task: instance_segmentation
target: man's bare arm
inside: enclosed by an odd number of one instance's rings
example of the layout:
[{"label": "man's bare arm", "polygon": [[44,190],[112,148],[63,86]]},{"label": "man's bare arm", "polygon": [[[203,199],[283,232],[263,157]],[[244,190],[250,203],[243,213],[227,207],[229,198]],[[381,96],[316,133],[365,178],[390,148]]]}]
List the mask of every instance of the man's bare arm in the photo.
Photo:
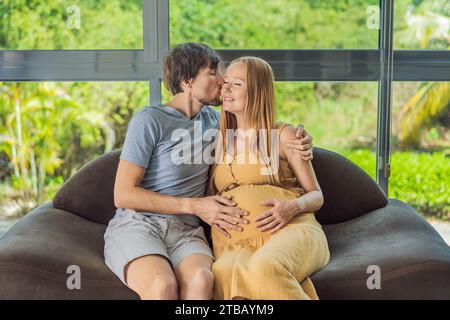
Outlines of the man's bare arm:
[{"label": "man's bare arm", "polygon": [[247,214],[238,208],[234,202],[224,197],[219,196],[215,196],[203,198],[183,198],[161,194],[161,193],[151,191],[141,187],[140,184],[145,173],[145,168],[139,166],[124,160],[120,160],[116,176],[114,191],[114,203],[117,208],[127,208],[137,211],[154,212],[164,214],[191,214],[197,216],[210,225],[215,224],[227,229],[239,230],[238,223],[247,223],[242,217]]}]

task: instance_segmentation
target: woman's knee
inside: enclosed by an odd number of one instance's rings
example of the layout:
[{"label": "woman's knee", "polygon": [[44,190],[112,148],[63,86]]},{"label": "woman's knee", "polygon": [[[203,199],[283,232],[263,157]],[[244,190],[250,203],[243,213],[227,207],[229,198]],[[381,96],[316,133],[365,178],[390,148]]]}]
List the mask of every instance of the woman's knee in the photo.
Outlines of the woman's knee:
[{"label": "woman's knee", "polygon": [[225,259],[220,259],[219,257],[212,265],[212,272],[214,275],[218,275],[220,278],[227,277],[231,274],[233,265],[234,264],[229,261]]},{"label": "woman's knee", "polygon": [[328,265],[330,261],[331,257],[331,254],[328,245],[328,243],[325,243],[324,248],[323,258],[323,262],[320,268],[321,269]]},{"label": "woman's knee", "polygon": [[285,272],[289,269],[285,265],[276,259],[262,255],[254,255],[249,261],[247,265],[248,272],[254,277],[260,278],[264,278],[268,275],[278,274],[281,272]]},{"label": "woman's knee", "polygon": [[323,231],[321,231],[317,236],[315,239],[315,250],[311,250],[311,259],[315,261],[314,267],[313,268],[313,272],[315,272],[325,267],[330,261],[331,255],[328,244],[328,241]]}]

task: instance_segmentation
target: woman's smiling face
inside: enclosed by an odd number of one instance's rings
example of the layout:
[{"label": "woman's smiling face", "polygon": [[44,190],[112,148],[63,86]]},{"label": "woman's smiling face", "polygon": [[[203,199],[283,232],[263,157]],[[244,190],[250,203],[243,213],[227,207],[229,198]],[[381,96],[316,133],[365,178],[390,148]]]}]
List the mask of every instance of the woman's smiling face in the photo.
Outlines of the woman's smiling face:
[{"label": "woman's smiling face", "polygon": [[247,101],[247,96],[246,73],[247,69],[245,64],[242,62],[235,62],[230,65],[227,69],[225,73],[221,93],[223,100],[222,106],[224,110],[234,114],[244,112]]}]

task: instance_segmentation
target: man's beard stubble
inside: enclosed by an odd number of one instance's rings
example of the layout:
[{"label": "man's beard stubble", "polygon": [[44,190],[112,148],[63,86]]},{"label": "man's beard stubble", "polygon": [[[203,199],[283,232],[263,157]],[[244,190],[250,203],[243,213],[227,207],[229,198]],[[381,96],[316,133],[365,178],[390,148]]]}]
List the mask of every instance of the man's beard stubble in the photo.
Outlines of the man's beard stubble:
[{"label": "man's beard stubble", "polygon": [[215,98],[208,101],[205,100],[201,101],[203,105],[218,106],[220,106],[222,103],[222,97],[220,96],[219,96],[215,97]]}]

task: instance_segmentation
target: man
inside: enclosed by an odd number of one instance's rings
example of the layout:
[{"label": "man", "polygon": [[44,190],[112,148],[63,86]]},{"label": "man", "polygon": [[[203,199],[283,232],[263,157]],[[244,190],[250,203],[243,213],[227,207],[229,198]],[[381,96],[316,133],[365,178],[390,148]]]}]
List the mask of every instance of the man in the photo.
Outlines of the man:
[{"label": "man", "polygon": [[[245,214],[229,199],[219,196],[204,197],[208,176],[209,165],[205,163],[173,163],[173,152],[180,142],[171,138],[174,130],[184,130],[191,134],[200,127],[203,133],[210,129],[218,129],[220,114],[208,105],[220,105],[220,91],[223,81],[219,69],[220,58],[217,53],[206,45],[195,43],[187,43],[175,47],[166,55],[164,63],[164,78],[166,87],[174,94],[174,99],[165,105],[146,107],[135,114],[129,124],[118,167],[114,191],[114,199],[117,210],[115,217],[109,222],[105,235],[105,262],[120,279],[143,299],[212,299],[214,280],[211,270],[213,256],[201,225],[201,220],[225,233],[227,229],[239,230],[239,224],[246,223]],[[296,151],[307,160],[312,158],[312,138],[300,127],[296,135],[301,139],[293,141]],[[203,151],[212,141],[203,141],[202,136],[193,134],[192,145],[200,144]]]}]

